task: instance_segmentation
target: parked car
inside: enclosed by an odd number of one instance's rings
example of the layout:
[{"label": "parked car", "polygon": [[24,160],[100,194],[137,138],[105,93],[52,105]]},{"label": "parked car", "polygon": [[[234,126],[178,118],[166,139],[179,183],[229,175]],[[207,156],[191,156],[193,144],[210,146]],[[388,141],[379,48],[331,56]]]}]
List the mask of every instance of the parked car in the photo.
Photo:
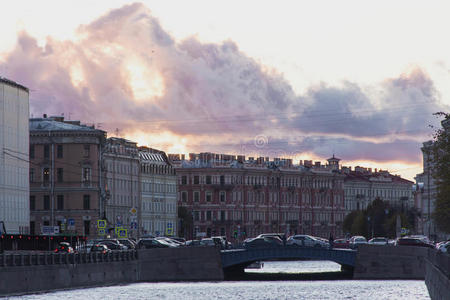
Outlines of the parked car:
[{"label": "parked car", "polygon": [[375,245],[388,245],[388,239],[384,237],[377,237],[370,239],[368,242],[368,244]]},{"label": "parked car", "polygon": [[70,244],[67,242],[60,242],[58,246],[54,251],[56,253],[74,253],[74,251]]},{"label": "parked car", "polygon": [[215,246],[215,244],[212,238],[202,238],[200,242],[200,245],[205,246]]},{"label": "parked car", "polygon": [[307,247],[321,247],[325,248],[329,246],[328,241],[324,241],[315,237],[307,235],[293,235],[295,236],[290,236],[287,240],[287,245],[291,245]]},{"label": "parked car", "polygon": [[137,245],[137,248],[140,249],[162,248],[169,248],[174,247],[173,245],[168,243],[163,240],[159,240],[155,238],[142,238],[144,239],[140,239]]},{"label": "parked car", "polygon": [[365,237],[363,236],[354,236],[350,238],[349,243],[349,247],[352,249],[357,249],[359,245],[363,244],[367,244],[367,241]]},{"label": "parked car", "polygon": [[435,248],[435,246],[433,244],[425,242],[425,241],[419,238],[406,237],[402,237],[402,238],[397,239],[396,244],[398,246],[417,246],[422,247]]},{"label": "parked car", "polygon": [[171,239],[167,237],[156,237],[155,239],[162,243],[162,244],[166,244],[170,247],[172,248],[175,247],[179,247],[180,245],[181,244],[177,241]]},{"label": "parked car", "polygon": [[108,246],[109,249],[114,250],[127,250],[128,248],[127,246],[123,244],[117,239],[103,239],[105,240],[101,240],[97,243],[102,243]]},{"label": "parked car", "polygon": [[349,245],[349,240],[348,240],[344,238],[340,238],[342,239],[337,239],[333,241],[333,248],[337,248],[346,249],[350,248]]},{"label": "parked car", "polygon": [[283,242],[279,238],[271,237],[270,238],[266,237],[262,237],[260,238],[256,238],[244,240],[243,247],[247,249],[254,248],[263,248],[278,247],[283,246]]},{"label": "parked car", "polygon": [[121,244],[126,246],[128,250],[129,249],[135,249],[136,247],[136,243],[133,241],[129,239],[120,239],[117,241]]},{"label": "parked car", "polygon": [[273,237],[273,236],[277,237],[281,240],[283,240],[283,239],[285,235],[286,234],[280,233],[263,233],[265,234],[261,234],[256,237],[258,238],[269,237]]},{"label": "parked car", "polygon": [[99,253],[105,254],[111,252],[111,248],[110,250],[105,244],[95,244],[91,247],[90,252],[95,253]]},{"label": "parked car", "polygon": [[445,253],[450,254],[450,241],[446,241],[446,242],[441,243],[437,249],[438,249],[438,251]]},{"label": "parked car", "polygon": [[201,241],[199,240],[189,240],[187,241],[186,241],[185,245],[188,246],[201,246]]}]

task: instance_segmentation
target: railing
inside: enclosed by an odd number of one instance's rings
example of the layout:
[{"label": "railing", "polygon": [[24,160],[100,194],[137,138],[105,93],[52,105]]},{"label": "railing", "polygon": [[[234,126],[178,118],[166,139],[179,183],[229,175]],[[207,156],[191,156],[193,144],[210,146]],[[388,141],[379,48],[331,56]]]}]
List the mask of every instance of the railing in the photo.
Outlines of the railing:
[{"label": "railing", "polygon": [[113,251],[106,253],[93,252],[87,253],[86,252],[80,253],[54,253],[50,252],[38,253],[5,253],[0,255],[0,267],[28,266],[47,265],[57,265],[80,264],[107,262],[128,261],[137,260],[137,250],[125,250],[123,251]]}]

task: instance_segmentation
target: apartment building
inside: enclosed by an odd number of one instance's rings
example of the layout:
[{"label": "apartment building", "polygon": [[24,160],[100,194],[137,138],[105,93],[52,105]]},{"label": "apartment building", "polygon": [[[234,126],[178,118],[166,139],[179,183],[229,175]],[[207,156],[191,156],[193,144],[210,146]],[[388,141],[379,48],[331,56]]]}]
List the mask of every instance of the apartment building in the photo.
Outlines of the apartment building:
[{"label": "apartment building", "polygon": [[336,161],[331,160],[328,165],[321,165],[317,161],[313,166],[311,160],[293,166],[292,160],[275,158],[272,162],[268,158],[260,157],[256,159],[250,157],[209,153],[190,154],[188,161],[179,155],[169,155],[176,168],[179,189],[178,206],[183,207],[192,214],[193,228],[185,228],[186,238],[195,238],[218,235],[223,235],[232,240],[240,240],[266,232],[277,232],[291,234],[301,233],[327,237],[330,233],[337,237],[342,235],[342,222],[344,217],[343,176],[336,171]]},{"label": "apartment building", "polygon": [[28,154],[29,133],[28,129],[29,107],[29,89],[17,83],[0,76],[0,223],[0,232],[3,232],[3,223],[7,232],[13,234],[29,233],[29,209]]},{"label": "apartment building", "polygon": [[106,133],[91,126],[84,125],[77,121],[64,120],[64,117],[48,117],[44,114],[43,118],[30,118],[29,123],[29,137],[30,141],[29,150],[29,171],[30,193],[29,199],[30,215],[30,234],[41,234],[44,226],[59,226],[61,233],[66,234],[83,235],[89,237],[97,237],[97,221],[104,213],[101,203],[101,188],[103,184],[100,170],[102,149],[105,143]]},{"label": "apartment building", "polygon": [[137,238],[138,236],[138,212],[140,208],[140,184],[139,177],[140,163],[137,145],[136,143],[122,138],[111,137],[107,139],[102,155],[105,182],[104,205],[105,217],[107,221],[107,229],[105,233],[110,236],[114,236],[118,233],[114,229],[118,227],[127,229],[127,236]]},{"label": "apartment building", "polygon": [[177,177],[174,169],[164,152],[146,147],[139,147],[140,166],[141,196],[142,200],[139,212],[139,222],[142,236],[173,236],[177,235],[178,229],[177,202]]},{"label": "apartment building", "polygon": [[405,210],[414,207],[414,200],[412,187],[414,182],[404,179],[397,175],[392,175],[387,171],[375,169],[373,172],[371,168],[365,168],[357,166],[353,170],[349,167],[342,167],[341,172],[345,175],[344,184],[345,203],[346,215],[354,210],[363,210],[376,199],[378,198],[389,203],[391,207],[394,207],[401,210]]}]

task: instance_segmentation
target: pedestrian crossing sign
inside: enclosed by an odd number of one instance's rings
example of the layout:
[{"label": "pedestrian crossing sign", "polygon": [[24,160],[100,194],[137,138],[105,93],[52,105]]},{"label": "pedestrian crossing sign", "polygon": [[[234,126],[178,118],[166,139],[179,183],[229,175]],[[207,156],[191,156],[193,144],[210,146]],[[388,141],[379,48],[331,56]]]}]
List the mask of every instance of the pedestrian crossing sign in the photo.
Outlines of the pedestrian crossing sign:
[{"label": "pedestrian crossing sign", "polygon": [[97,226],[98,228],[102,228],[102,229],[106,228],[106,220],[100,220],[102,219],[98,220],[97,221]]},{"label": "pedestrian crossing sign", "polygon": [[121,238],[127,238],[127,229],[122,229],[124,228],[118,230],[118,237]]},{"label": "pedestrian crossing sign", "polygon": [[100,236],[104,236],[106,233],[105,229],[98,229],[98,235]]}]

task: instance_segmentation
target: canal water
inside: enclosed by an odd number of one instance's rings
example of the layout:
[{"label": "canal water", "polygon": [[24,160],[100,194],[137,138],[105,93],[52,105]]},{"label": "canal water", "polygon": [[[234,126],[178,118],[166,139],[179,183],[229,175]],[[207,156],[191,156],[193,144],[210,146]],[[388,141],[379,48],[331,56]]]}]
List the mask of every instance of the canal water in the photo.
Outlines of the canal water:
[{"label": "canal water", "polygon": [[[246,300],[255,299],[382,299],[390,300],[397,299],[405,300],[410,299],[420,300],[430,298],[424,281],[414,280],[319,280],[307,281],[234,281],[212,282],[180,282],[158,283],[140,283],[118,286],[90,288],[30,295],[18,297],[13,297],[9,299],[40,299],[44,300],[59,299],[87,299],[92,300],[103,299],[180,299],[184,300],[195,299],[242,299]],[[278,261],[276,262],[264,262],[263,269],[247,269],[246,272],[257,273],[280,273],[280,275],[302,272],[306,273],[331,272],[340,271],[340,266],[336,263],[324,261]]]}]

